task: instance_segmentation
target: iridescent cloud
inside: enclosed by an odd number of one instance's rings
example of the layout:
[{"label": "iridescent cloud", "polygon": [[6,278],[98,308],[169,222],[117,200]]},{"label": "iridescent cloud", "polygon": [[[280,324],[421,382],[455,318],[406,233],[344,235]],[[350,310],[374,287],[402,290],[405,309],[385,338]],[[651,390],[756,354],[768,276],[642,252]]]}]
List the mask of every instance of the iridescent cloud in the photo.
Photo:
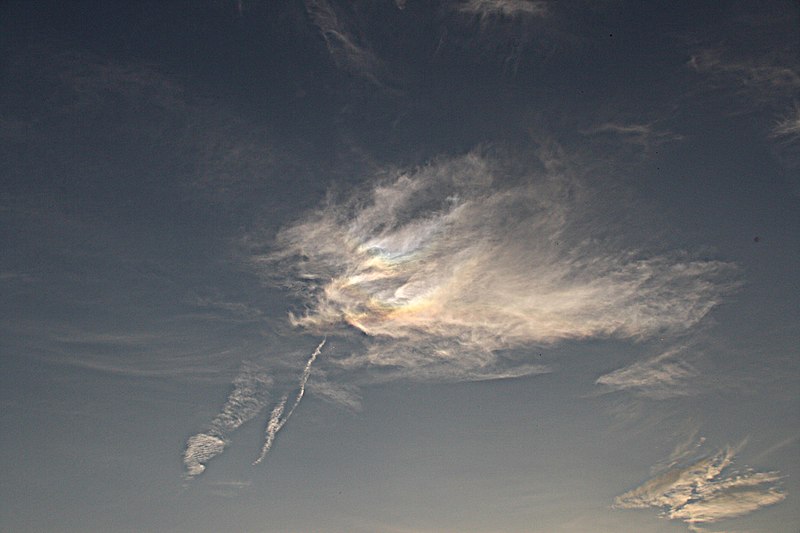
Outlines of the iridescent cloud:
[{"label": "iridescent cloud", "polygon": [[[693,259],[682,252],[651,254],[624,248],[597,228],[609,226],[591,218],[593,195],[575,179],[545,170],[511,179],[488,158],[474,153],[389,177],[367,191],[357,191],[342,200],[329,199],[324,206],[279,232],[276,250],[254,259],[266,275],[291,287],[304,301],[305,311],[290,316],[291,324],[322,336],[346,325],[369,338],[366,351],[335,361],[343,367],[383,366],[418,377],[448,373],[456,380],[497,372],[500,352],[572,339],[607,338],[639,339],[687,330],[701,320],[723,297],[731,265],[717,261]],[[522,360],[509,370],[506,360],[503,373],[524,368]],[[540,367],[528,367],[526,374],[544,370]]]}]

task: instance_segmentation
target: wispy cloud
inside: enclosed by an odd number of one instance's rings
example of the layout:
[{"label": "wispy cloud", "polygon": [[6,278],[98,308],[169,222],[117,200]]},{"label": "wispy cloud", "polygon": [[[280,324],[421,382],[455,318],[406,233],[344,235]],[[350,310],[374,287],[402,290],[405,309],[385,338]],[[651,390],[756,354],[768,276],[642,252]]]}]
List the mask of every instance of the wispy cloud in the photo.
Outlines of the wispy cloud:
[{"label": "wispy cloud", "polygon": [[238,496],[242,491],[252,487],[252,482],[248,481],[216,481],[208,484],[208,486],[211,490],[212,494],[227,498],[232,498]]},{"label": "wispy cloud", "polygon": [[319,369],[311,378],[308,384],[308,388],[311,393],[318,398],[343,407],[353,411],[358,411],[362,408],[361,397],[356,386],[346,383],[341,383],[328,379],[324,370]]},{"label": "wispy cloud", "polygon": [[272,381],[262,368],[246,362],[233,383],[233,388],[220,412],[214,419],[206,431],[195,435],[188,439],[184,453],[183,460],[188,478],[201,474],[205,470],[207,462],[224,451],[228,435],[237,429],[243,424],[258,415],[265,406],[269,398],[268,388]]},{"label": "wispy cloud", "polygon": [[183,86],[151,66],[140,64],[124,64],[102,61],[80,52],[62,53],[59,58],[60,78],[69,87],[89,103],[110,99],[111,95],[124,97],[131,105],[157,106],[170,111],[186,110],[186,103]]},{"label": "wispy cloud", "polygon": [[[31,356],[55,365],[65,365],[115,375],[133,377],[146,377],[187,381],[221,382],[230,378],[222,370],[229,364],[231,353],[237,349],[230,346],[220,346],[213,338],[213,333],[207,336],[199,333],[195,327],[189,327],[172,320],[167,323],[154,324],[146,331],[139,330],[123,331],[93,331],[88,328],[56,322],[30,322],[22,320],[0,321],[0,330],[13,331],[20,337],[26,339],[27,350],[32,351]],[[187,343],[187,338],[195,338],[196,343]]]},{"label": "wispy cloud", "polygon": [[612,391],[629,391],[641,396],[657,399],[662,399],[691,394],[690,380],[699,374],[694,366],[688,362],[685,347],[681,346],[666,351],[659,355],[643,361],[637,361],[628,366],[603,375],[596,380],[596,384],[601,385]]},{"label": "wispy cloud", "polygon": [[684,439],[678,443],[668,457],[651,468],[651,474],[655,475],[672,469],[680,465],[689,462],[698,455],[700,449],[706,441],[706,437],[698,437],[699,429],[697,426],[695,429],[688,433]]},{"label": "wispy cloud", "polygon": [[680,253],[655,255],[619,248],[594,230],[598,227],[583,219],[588,199],[578,182],[553,173],[525,177],[513,185],[489,159],[475,153],[438,163],[396,176],[339,202],[332,198],[318,210],[278,234],[275,252],[253,259],[265,274],[295,290],[306,302],[306,312],[289,317],[294,325],[321,335],[346,327],[362,332],[368,340],[366,351],[333,361],[344,368],[381,367],[396,375],[460,380],[515,376],[546,371],[542,367],[510,358],[500,352],[566,340],[609,337],[639,339],[658,334],[687,330],[701,320],[722,298],[730,265],[721,262],[694,260]]},{"label": "wispy cloud", "polygon": [[777,152],[778,157],[786,166],[795,167],[797,160],[797,140],[800,135],[800,107],[797,103],[797,99],[800,94],[800,63],[797,59],[796,53],[783,57],[767,54],[751,56],[734,56],[720,48],[706,48],[694,53],[688,63],[690,68],[706,76],[706,83],[710,88],[742,96],[748,104],[739,108],[737,112],[767,111],[774,116],[784,115],[775,122],[767,134],[778,141]]},{"label": "wispy cloud", "polygon": [[792,91],[800,88],[800,72],[796,66],[777,63],[766,58],[757,59],[753,58],[746,58],[734,59],[726,57],[721,49],[707,48],[698,51],[692,55],[688,63],[689,67],[698,72],[715,75],[737,84],[742,88],[757,91]]},{"label": "wispy cloud", "polygon": [[540,17],[548,15],[549,11],[547,2],[539,0],[467,0],[457,4],[455,8],[460,12],[469,14],[476,15],[482,18],[503,16],[508,17],[531,16]]},{"label": "wispy cloud", "polygon": [[288,395],[284,395],[280,401],[272,411],[267,425],[265,442],[258,457],[253,464],[258,464],[262,462],[271,448],[278,433],[290,418],[298,406],[304,396],[313,363],[315,362],[327,340],[323,339],[317,347],[312,353],[307,362],[301,375],[298,392],[288,412],[284,415],[285,408],[288,400]]},{"label": "wispy cloud", "polygon": [[[669,519],[680,520],[694,527],[700,524],[709,523],[744,515],[784,500],[786,496],[780,487],[781,476],[776,472],[758,472],[751,469],[730,470],[737,450],[727,447],[711,455],[680,466],[674,466],[675,460],[669,462],[671,467],[634,489],[617,497],[614,502],[614,507],[620,509],[658,508],[662,510],[661,516]],[[681,459],[687,456],[684,443],[672,454],[673,458]]]},{"label": "wispy cloud", "polygon": [[558,21],[552,16],[553,10],[548,2],[536,0],[466,0],[447,4],[449,16],[444,22],[435,54],[437,57],[445,54],[451,48],[468,49],[474,60],[488,59],[501,65],[504,74],[516,75],[527,53],[531,51],[551,53],[555,42],[561,41],[564,36],[560,32]]},{"label": "wispy cloud", "polygon": [[193,303],[202,308],[211,309],[240,320],[248,321],[264,320],[263,311],[243,302],[225,300],[224,298],[199,296],[194,299]]},{"label": "wispy cloud", "polygon": [[[800,109],[797,102],[800,91],[800,63],[795,46],[795,51],[782,56],[775,53],[763,53],[751,56],[733,55],[720,48],[703,49],[694,54],[688,64],[690,68],[705,75],[705,82],[711,89],[736,95],[745,101],[735,109],[736,113],[757,111],[779,117],[764,134],[773,140],[773,153],[784,168],[795,169],[800,163]],[[797,179],[790,179],[791,186],[797,191],[798,187]]]},{"label": "wispy cloud", "polygon": [[684,139],[681,135],[666,130],[658,129],[653,123],[632,123],[604,122],[604,123],[587,129],[581,130],[583,134],[595,136],[612,136],[617,140],[636,145],[642,149],[648,151],[665,143]]},{"label": "wispy cloud", "polygon": [[795,104],[792,110],[776,123],[772,131],[772,135],[776,137],[781,137],[793,140],[797,140],[800,139],[800,105]]},{"label": "wispy cloud", "polygon": [[372,51],[369,46],[356,36],[348,27],[347,22],[331,2],[324,0],[305,0],[305,9],[311,21],[317,28],[326,45],[332,59],[338,68],[357,76],[379,87],[383,87],[379,74],[382,67],[382,62]]},{"label": "wispy cloud", "polygon": [[767,457],[784,448],[792,445],[796,443],[800,440],[800,433],[796,433],[776,443],[764,450],[754,457],[754,461],[760,461]]}]

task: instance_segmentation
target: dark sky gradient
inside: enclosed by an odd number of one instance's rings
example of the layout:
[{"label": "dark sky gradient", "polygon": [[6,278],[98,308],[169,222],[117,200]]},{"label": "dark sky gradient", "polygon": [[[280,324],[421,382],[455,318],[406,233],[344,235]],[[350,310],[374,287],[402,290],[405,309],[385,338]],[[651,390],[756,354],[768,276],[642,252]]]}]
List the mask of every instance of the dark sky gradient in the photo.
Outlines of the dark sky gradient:
[{"label": "dark sky gradient", "polygon": [[[800,10],[796,2],[457,1],[199,0],[179,2],[4,2],[0,8],[0,440],[3,445],[0,526],[3,531],[636,532],[688,531],[795,532],[800,528],[800,353]],[[261,464],[253,465],[272,430],[273,444]]]}]

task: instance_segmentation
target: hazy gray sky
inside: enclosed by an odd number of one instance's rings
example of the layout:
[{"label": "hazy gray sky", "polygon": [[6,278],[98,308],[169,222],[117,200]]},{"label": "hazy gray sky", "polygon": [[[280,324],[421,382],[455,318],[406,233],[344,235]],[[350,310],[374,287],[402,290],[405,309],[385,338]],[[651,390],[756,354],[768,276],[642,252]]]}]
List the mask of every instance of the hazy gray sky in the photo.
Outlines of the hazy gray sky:
[{"label": "hazy gray sky", "polygon": [[800,312],[800,9],[795,2],[552,2],[543,0],[363,1],[207,0],[187,2],[5,2],[0,10],[2,52],[0,114],[0,362],[3,444],[0,528],[9,531],[518,532],[796,532],[800,526]]}]

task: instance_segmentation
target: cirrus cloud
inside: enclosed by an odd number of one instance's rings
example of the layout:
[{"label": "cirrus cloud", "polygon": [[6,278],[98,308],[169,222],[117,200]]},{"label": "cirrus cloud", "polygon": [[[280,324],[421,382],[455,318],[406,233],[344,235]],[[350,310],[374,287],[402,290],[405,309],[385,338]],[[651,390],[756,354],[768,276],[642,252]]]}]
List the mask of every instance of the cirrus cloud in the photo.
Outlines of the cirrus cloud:
[{"label": "cirrus cloud", "polygon": [[748,514],[761,508],[781,502],[786,496],[779,484],[781,477],[778,472],[758,472],[751,469],[730,470],[737,450],[731,447],[726,447],[709,456],[670,469],[657,475],[636,488],[617,497],[614,502],[614,508],[624,509],[659,508],[662,517],[682,521],[696,529],[698,524],[715,522]]}]

